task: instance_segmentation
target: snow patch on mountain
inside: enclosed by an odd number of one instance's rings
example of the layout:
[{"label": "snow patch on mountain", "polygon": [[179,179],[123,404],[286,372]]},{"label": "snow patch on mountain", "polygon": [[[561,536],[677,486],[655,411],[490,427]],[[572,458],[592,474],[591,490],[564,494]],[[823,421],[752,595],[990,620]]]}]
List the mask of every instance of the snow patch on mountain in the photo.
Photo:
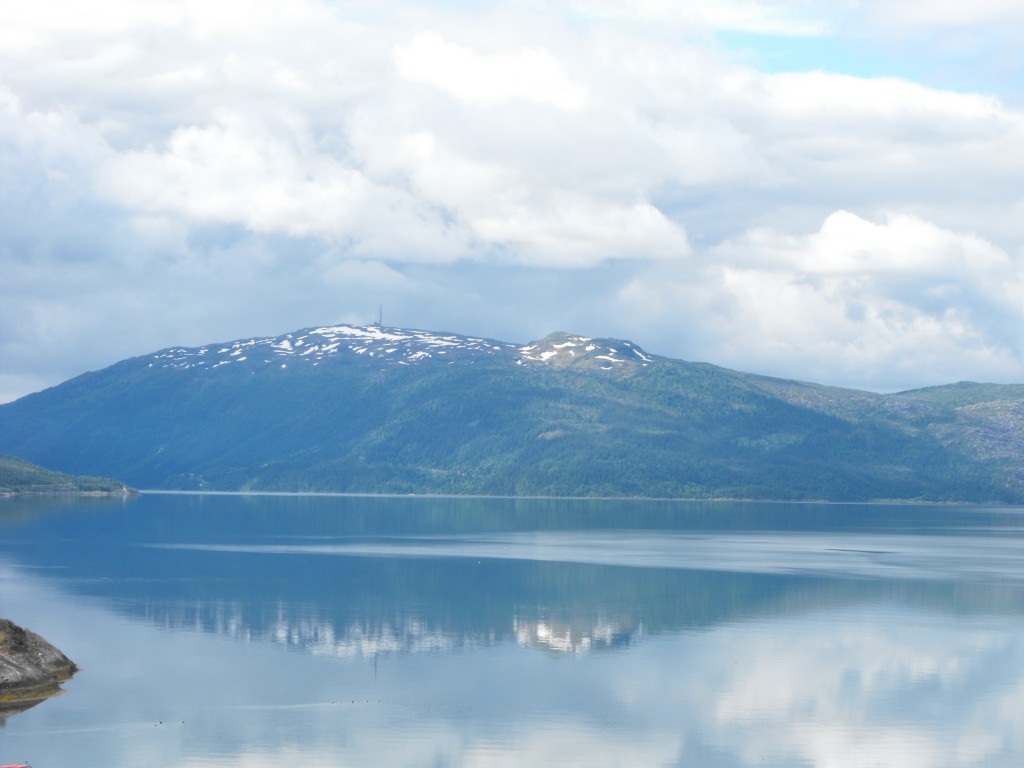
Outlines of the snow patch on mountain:
[{"label": "snow patch on mountain", "polygon": [[476,337],[378,326],[335,325],[310,328],[275,337],[253,338],[199,347],[172,347],[149,356],[149,367],[182,369],[201,368],[213,369],[230,363],[267,364],[284,367],[291,361],[315,366],[339,355],[349,354],[386,363],[406,365],[420,364],[430,361],[454,364],[459,361],[468,362],[484,357],[502,356],[519,365],[565,365],[589,362],[605,369],[612,369],[626,365],[646,365],[654,361],[630,342],[598,339],[562,333],[554,334],[525,346]]},{"label": "snow patch on mountain", "polygon": [[245,339],[218,345],[197,348],[176,347],[160,351],[151,356],[150,366],[183,369],[202,367],[213,368],[229,362],[257,361],[281,363],[283,357],[316,365],[329,358],[347,352],[392,363],[413,364],[457,352],[490,355],[514,352],[516,345],[481,338],[375,326],[336,325],[311,328],[275,337]]},{"label": "snow patch on mountain", "polygon": [[605,370],[611,370],[624,367],[639,366],[644,367],[655,361],[638,347],[629,341],[599,339],[563,333],[554,333],[542,340],[519,348],[520,357],[517,363],[521,365],[539,364],[564,366],[586,364],[595,365]]}]

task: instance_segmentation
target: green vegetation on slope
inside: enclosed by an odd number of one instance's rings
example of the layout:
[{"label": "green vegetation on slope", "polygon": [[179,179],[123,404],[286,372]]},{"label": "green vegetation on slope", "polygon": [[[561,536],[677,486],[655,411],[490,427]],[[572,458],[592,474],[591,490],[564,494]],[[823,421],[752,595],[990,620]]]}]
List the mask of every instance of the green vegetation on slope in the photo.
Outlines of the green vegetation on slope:
[{"label": "green vegetation on slope", "polygon": [[75,476],[52,471],[15,457],[0,455],[0,494],[45,494],[126,493],[130,491],[121,483],[112,479],[84,476]]},{"label": "green vegetation on slope", "polygon": [[324,359],[320,365],[278,365],[256,359],[213,368],[162,368],[142,359],[129,360],[0,407],[0,449],[75,472],[114,474],[141,488],[525,495],[862,500],[1024,501],[1024,401],[1018,388],[969,384],[886,396],[755,376],[708,365],[665,359],[608,370],[595,365],[523,366],[501,355],[395,366],[353,354]]}]

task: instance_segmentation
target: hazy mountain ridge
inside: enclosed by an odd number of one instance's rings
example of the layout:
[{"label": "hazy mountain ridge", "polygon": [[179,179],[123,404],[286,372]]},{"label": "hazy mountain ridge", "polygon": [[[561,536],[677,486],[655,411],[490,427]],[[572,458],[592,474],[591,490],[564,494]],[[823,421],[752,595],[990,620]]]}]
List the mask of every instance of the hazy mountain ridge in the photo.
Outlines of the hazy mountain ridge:
[{"label": "hazy mountain ridge", "polygon": [[944,444],[976,459],[1001,465],[1008,474],[1010,483],[1019,490],[1024,490],[1024,384],[1005,385],[964,382],[887,394],[882,394],[754,376],[763,387],[789,402],[852,421],[868,418],[882,418],[914,435],[924,430]]},{"label": "hazy mountain ridge", "polygon": [[337,325],[191,348],[177,347],[118,363],[0,407],[0,450],[68,471],[119,476],[137,487],[385,492],[831,499],[1024,500],[1024,386],[963,384],[885,395],[765,377],[650,355],[631,342],[558,333],[525,345],[451,334],[381,327]]}]

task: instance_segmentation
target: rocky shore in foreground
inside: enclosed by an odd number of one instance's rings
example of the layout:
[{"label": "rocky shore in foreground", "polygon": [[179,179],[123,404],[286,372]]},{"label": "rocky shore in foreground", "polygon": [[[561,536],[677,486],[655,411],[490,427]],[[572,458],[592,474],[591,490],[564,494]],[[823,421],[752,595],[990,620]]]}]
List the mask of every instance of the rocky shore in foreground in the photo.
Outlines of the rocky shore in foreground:
[{"label": "rocky shore in foreground", "polygon": [[64,654],[40,636],[15,624],[7,619],[0,619],[0,720],[8,715],[28,709],[60,691],[60,683],[68,679],[78,671],[78,667]]}]

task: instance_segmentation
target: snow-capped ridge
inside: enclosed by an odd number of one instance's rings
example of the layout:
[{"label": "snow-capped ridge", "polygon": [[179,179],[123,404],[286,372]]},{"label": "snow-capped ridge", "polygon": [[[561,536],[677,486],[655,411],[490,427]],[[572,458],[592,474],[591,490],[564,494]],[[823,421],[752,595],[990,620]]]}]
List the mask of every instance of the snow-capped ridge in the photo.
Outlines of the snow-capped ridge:
[{"label": "snow-capped ridge", "polygon": [[291,361],[315,365],[345,353],[398,364],[411,364],[438,359],[450,362],[467,353],[490,355],[513,351],[516,345],[475,337],[378,326],[363,326],[342,324],[304,329],[275,337],[252,338],[194,348],[174,347],[152,354],[150,367],[169,367],[183,369],[200,367],[213,368],[226,364],[243,362],[286,365]]},{"label": "snow-capped ridge", "polygon": [[633,342],[614,339],[599,339],[561,332],[556,332],[540,340],[518,348],[521,357],[517,362],[521,365],[532,365],[539,364],[563,366],[583,364],[607,370],[636,366],[645,367],[655,361]]},{"label": "snow-capped ridge", "polygon": [[251,368],[263,365],[285,368],[290,364],[317,366],[327,361],[344,357],[378,361],[382,364],[416,365],[430,362],[447,364],[470,363],[484,359],[504,358],[522,366],[550,365],[563,366],[583,363],[609,370],[626,366],[646,366],[654,360],[629,341],[598,339],[560,332],[524,345],[456,334],[371,325],[367,326],[341,324],[309,328],[273,337],[257,337],[195,347],[172,347],[147,356],[150,368],[213,369],[228,365],[244,363]]}]

